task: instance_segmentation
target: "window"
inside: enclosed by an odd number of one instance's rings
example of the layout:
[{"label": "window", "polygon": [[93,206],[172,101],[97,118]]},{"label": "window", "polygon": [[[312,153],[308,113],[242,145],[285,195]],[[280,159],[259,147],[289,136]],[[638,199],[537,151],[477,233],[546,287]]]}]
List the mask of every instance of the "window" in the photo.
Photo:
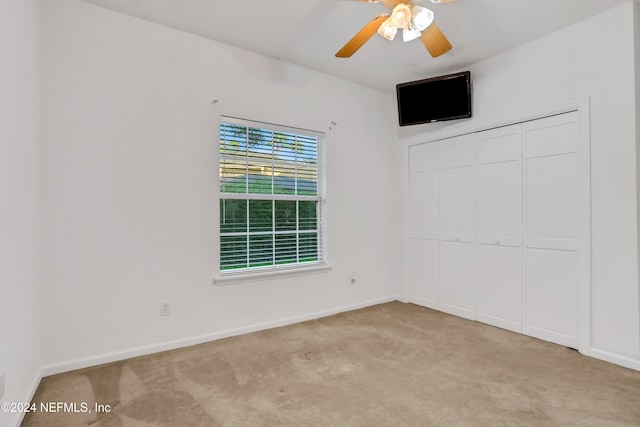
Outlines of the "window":
[{"label": "window", "polygon": [[323,206],[324,195],[322,150],[323,134],[230,118],[222,116],[220,126],[220,266],[221,276],[240,273],[303,268],[323,265],[325,261]]}]

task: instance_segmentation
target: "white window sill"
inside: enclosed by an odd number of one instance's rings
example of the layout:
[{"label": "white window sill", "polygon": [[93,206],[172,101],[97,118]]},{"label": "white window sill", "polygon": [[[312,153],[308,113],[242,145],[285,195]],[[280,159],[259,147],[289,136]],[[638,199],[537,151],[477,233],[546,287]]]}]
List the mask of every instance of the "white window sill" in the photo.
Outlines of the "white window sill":
[{"label": "white window sill", "polygon": [[298,265],[290,267],[284,267],[261,270],[234,272],[226,272],[216,275],[213,279],[213,284],[217,286],[222,286],[240,283],[244,283],[248,282],[300,275],[305,275],[322,273],[330,271],[332,268],[330,265],[323,263],[306,266],[302,266]]}]

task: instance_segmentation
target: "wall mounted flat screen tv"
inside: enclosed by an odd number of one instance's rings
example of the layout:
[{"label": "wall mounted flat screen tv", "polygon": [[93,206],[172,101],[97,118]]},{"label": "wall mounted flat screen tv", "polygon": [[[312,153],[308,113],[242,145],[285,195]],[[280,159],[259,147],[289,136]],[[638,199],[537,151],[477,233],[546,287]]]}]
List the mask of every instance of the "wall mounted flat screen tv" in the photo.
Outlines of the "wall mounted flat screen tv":
[{"label": "wall mounted flat screen tv", "polygon": [[472,117],[471,98],[472,87],[470,71],[465,71],[458,73],[440,76],[396,85],[396,90],[398,109],[399,125],[404,126],[458,119]]}]

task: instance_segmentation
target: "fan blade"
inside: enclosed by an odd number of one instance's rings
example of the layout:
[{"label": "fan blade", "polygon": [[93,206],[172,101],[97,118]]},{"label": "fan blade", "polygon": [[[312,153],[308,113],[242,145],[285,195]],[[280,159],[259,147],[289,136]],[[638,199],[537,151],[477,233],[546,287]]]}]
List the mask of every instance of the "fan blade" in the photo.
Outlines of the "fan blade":
[{"label": "fan blade", "polygon": [[348,42],[334,55],[337,57],[342,58],[346,58],[350,57],[359,49],[376,33],[383,21],[389,17],[385,14],[380,14],[367,24]]},{"label": "fan blade", "polygon": [[423,31],[420,40],[434,59],[452,49],[452,45],[436,24],[434,22]]}]

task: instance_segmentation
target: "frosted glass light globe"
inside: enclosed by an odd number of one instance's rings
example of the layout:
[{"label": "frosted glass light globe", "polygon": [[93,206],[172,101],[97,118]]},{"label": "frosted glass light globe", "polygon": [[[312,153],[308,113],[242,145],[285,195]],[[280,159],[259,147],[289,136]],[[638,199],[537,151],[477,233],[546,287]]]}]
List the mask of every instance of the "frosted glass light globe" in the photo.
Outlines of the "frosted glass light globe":
[{"label": "frosted glass light globe", "polygon": [[401,28],[406,26],[411,20],[412,16],[411,9],[406,5],[402,3],[396,5],[393,10],[389,19],[393,25],[397,28]]},{"label": "frosted glass light globe", "polygon": [[425,30],[432,23],[434,19],[434,15],[432,11],[426,8],[418,6],[414,6],[411,10],[413,22],[418,30],[421,31]]},{"label": "frosted glass light globe", "polygon": [[381,25],[378,30],[378,33],[383,37],[390,41],[393,40],[397,32],[397,29],[393,23],[392,23],[390,18],[386,19]]}]

